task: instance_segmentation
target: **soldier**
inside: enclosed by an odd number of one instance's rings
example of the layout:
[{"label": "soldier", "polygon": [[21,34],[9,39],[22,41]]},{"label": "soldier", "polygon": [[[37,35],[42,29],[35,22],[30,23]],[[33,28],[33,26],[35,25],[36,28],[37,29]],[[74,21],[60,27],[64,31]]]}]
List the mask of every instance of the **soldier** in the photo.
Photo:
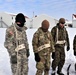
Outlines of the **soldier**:
[{"label": "soldier", "polygon": [[41,27],[38,28],[38,29],[34,34],[32,42],[34,54],[35,56],[36,66],[37,70],[36,75],[42,75],[42,74],[44,70],[44,75],[49,75],[50,65],[51,61],[50,63],[50,56],[51,52],[55,51],[52,39],[52,37],[49,31],[48,30],[49,26],[49,22],[46,20],[45,19],[42,23]]},{"label": "soldier", "polygon": [[17,14],[15,19],[15,23],[8,28],[7,28],[6,32],[5,41],[4,45],[8,51],[10,58],[11,67],[12,71],[12,75],[28,75],[28,64],[29,50],[27,38],[26,31],[24,30],[28,29],[24,26],[25,21],[26,23],[25,17],[22,13],[18,13],[20,14]]},{"label": "soldier", "polygon": [[[76,58],[76,34],[74,37],[73,44],[74,55]],[[75,64],[75,72],[76,70],[76,62]]]},{"label": "soldier", "polygon": [[52,75],[55,75],[56,70],[55,72],[57,65],[58,67],[57,74],[61,75],[65,75],[61,72],[63,66],[65,62],[65,50],[64,49],[66,44],[67,46],[67,51],[70,49],[69,40],[67,31],[65,27],[64,28],[65,23],[65,19],[64,18],[60,18],[59,20],[59,24],[58,22],[56,26],[52,28],[51,33],[53,37],[54,43],[55,47],[54,45],[55,49],[55,52],[52,53],[52,57],[54,60],[52,62]]}]

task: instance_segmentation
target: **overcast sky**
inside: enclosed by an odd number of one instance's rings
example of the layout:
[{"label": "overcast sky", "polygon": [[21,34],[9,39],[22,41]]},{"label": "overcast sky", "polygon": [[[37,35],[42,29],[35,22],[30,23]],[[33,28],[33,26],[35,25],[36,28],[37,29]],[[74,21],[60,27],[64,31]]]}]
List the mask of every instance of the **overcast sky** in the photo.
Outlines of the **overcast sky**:
[{"label": "overcast sky", "polygon": [[32,18],[34,13],[34,15],[46,14],[51,17],[51,16],[57,19],[58,19],[62,17],[67,18],[65,19],[71,20],[72,18],[72,14],[75,14],[76,12],[76,0],[0,0],[0,12],[8,12],[18,14],[16,13],[22,12],[23,13],[30,18]]}]

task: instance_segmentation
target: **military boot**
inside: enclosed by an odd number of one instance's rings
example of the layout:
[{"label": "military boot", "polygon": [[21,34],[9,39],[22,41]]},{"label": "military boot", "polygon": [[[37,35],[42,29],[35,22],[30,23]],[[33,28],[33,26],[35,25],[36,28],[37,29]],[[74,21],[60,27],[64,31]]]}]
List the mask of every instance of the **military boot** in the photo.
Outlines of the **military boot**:
[{"label": "military boot", "polygon": [[57,71],[57,74],[60,75],[65,75],[61,72]]}]

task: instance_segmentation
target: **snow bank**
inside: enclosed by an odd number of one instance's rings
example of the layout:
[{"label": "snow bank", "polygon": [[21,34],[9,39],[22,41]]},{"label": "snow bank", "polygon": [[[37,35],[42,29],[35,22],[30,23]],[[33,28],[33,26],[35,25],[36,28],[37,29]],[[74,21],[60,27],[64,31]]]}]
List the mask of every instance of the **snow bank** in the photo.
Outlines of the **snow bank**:
[{"label": "snow bank", "polygon": [[[0,28],[0,75],[11,75],[11,71],[10,64],[9,56],[7,51],[4,47],[5,35],[5,30],[7,29],[3,28]],[[70,51],[67,52],[65,49],[66,55],[66,59],[63,69],[63,73],[64,71],[65,75],[67,75],[66,72],[67,68],[69,65],[70,64],[71,64],[70,71],[70,75],[74,75],[72,74],[76,75],[75,74],[74,64],[76,63],[76,59],[74,55],[73,54],[73,39],[76,33],[76,28],[67,28],[70,40]],[[34,56],[32,48],[32,39],[34,32],[38,29],[29,29],[25,32],[27,32],[27,34],[29,45],[30,51],[29,64],[29,75],[35,75],[36,71],[36,66],[35,68],[36,62],[35,64]]]}]

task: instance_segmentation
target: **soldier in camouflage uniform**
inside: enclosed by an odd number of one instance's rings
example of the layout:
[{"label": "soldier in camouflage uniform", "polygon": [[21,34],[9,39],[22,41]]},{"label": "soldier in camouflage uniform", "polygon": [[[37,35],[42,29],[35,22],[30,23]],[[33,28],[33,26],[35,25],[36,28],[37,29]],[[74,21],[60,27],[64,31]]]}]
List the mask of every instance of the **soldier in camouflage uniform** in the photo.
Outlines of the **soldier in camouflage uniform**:
[{"label": "soldier in camouflage uniform", "polygon": [[42,75],[43,71],[44,73],[44,75],[49,75],[50,65],[51,64],[50,60],[50,56],[51,52],[54,52],[55,51],[52,39],[52,37],[49,31],[48,30],[49,26],[49,22],[46,20],[45,20],[42,22],[42,26],[38,28],[38,30],[34,33],[32,42],[34,54],[35,56],[36,66],[37,70],[36,75]]},{"label": "soldier in camouflage uniform", "polygon": [[17,14],[15,20],[16,20],[15,23],[8,28],[7,27],[6,33],[4,46],[7,48],[10,58],[11,67],[12,71],[12,75],[28,75],[28,64],[29,50],[27,39],[27,36],[25,30],[27,29],[24,25],[25,21],[26,23],[25,17],[22,13],[18,13],[20,14]]},{"label": "soldier in camouflage uniform", "polygon": [[[76,58],[76,34],[74,37],[73,44],[74,55]],[[75,64],[75,72],[76,70],[76,62]]]},{"label": "soldier in camouflage uniform", "polygon": [[56,26],[52,28],[51,33],[53,37],[55,48],[55,52],[52,53],[52,58],[54,59],[52,63],[52,68],[53,72],[52,70],[52,75],[55,75],[55,71],[57,66],[58,66],[57,74],[61,75],[65,75],[61,72],[63,66],[65,62],[65,50],[64,49],[66,44],[67,46],[67,51],[70,49],[69,40],[67,31],[65,27],[64,28],[65,23],[65,19],[64,18],[60,18],[59,21],[59,22]]}]

